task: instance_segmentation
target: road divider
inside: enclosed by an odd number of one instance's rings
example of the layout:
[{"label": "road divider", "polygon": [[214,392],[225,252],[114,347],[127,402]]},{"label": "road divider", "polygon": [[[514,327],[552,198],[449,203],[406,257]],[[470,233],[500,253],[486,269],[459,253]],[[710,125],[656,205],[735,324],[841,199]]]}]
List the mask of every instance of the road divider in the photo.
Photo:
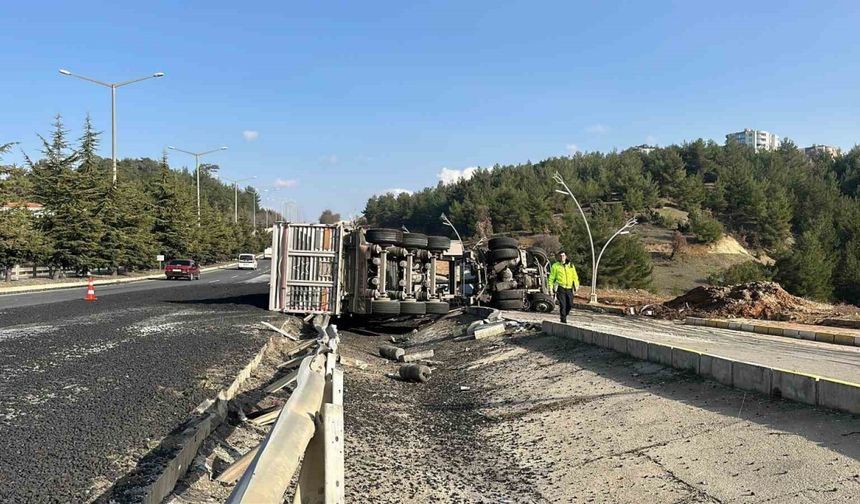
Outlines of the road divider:
[{"label": "road divider", "polygon": [[688,317],[684,320],[685,324],[690,325],[725,329],[771,335],[822,342],[846,346],[860,346],[860,335],[851,334],[849,329],[841,333],[839,330],[825,329],[821,326],[810,326],[806,329],[783,327],[776,324],[763,321],[748,322],[692,317]]},{"label": "road divider", "polygon": [[[89,283],[87,279],[82,281],[55,283],[51,284],[28,285],[9,287],[0,287],[0,295],[58,290],[83,287],[88,287]],[[160,273],[136,277],[130,277],[110,279],[95,280],[91,283],[95,286],[122,284],[164,278],[165,276],[164,271]],[[214,266],[200,269],[201,273],[222,269],[226,269],[237,265],[237,263],[229,263],[227,264]]]},{"label": "road divider", "polygon": [[694,373],[728,386],[827,408],[860,414],[860,384],[737,360],[725,357],[699,352],[678,346],[668,345],[551,321],[542,321],[543,331],[547,334],[603,347],[642,360],[650,361]]}]

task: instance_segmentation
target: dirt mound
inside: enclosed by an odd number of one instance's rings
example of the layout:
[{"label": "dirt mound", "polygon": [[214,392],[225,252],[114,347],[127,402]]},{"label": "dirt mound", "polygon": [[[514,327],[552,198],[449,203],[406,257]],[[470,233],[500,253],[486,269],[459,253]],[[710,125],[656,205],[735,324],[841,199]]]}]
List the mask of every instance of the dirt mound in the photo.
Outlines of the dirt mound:
[{"label": "dirt mound", "polygon": [[771,320],[796,320],[825,315],[833,312],[833,306],[814,302],[791,295],[774,282],[752,282],[728,287],[702,286],[691,290],[683,295],[664,303],[664,307],[689,315],[709,317],[766,319]]}]

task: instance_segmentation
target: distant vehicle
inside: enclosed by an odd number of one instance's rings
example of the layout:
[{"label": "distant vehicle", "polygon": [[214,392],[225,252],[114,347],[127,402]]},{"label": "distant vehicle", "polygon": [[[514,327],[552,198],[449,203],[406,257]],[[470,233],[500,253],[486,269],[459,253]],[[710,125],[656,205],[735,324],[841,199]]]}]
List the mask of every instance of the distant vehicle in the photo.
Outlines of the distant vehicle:
[{"label": "distant vehicle", "polygon": [[263,259],[270,259],[272,255],[272,247],[267,247],[264,251],[263,255]]},{"label": "distant vehicle", "polygon": [[256,258],[254,254],[240,254],[238,258],[238,269],[247,269],[256,270],[258,266]]},{"label": "distant vehicle", "polygon": [[165,273],[168,280],[185,278],[189,280],[200,280],[200,269],[198,264],[194,260],[188,259],[174,259],[169,262],[165,268]]}]

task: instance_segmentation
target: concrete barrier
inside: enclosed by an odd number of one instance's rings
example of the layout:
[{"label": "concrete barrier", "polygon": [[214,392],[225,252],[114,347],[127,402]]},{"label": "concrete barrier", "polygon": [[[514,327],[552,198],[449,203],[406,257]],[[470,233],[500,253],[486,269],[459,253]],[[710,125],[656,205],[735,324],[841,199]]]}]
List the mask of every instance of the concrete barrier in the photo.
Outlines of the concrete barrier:
[{"label": "concrete barrier", "polygon": [[816,376],[808,375],[780,369],[772,369],[771,386],[771,393],[772,395],[812,405],[818,405],[817,395],[818,379]]},{"label": "concrete barrier", "polygon": [[719,357],[703,354],[700,357],[699,374],[705,378],[712,379],[722,384],[733,387],[732,374],[733,361]]},{"label": "concrete barrier", "polygon": [[810,330],[794,329],[761,323],[751,324],[728,320],[708,319],[693,317],[687,317],[683,322],[688,325],[720,328],[771,335],[849,346],[860,346],[860,335],[815,330],[810,326]]},{"label": "concrete barrier", "polygon": [[860,385],[831,379],[819,378],[818,383],[818,404],[821,406],[846,411],[851,413],[860,414]]},{"label": "concrete barrier", "polygon": [[766,367],[739,361],[733,361],[732,370],[732,382],[734,387],[750,391],[754,391],[766,394],[771,394],[771,386],[772,370]]},{"label": "concrete barrier", "polygon": [[860,384],[850,383],[789,370],[779,369],[707,354],[663,344],[561,324],[544,320],[542,327],[546,333],[600,346],[630,355],[635,358],[695,372],[701,376],[728,386],[778,397],[806,404],[860,414]]},{"label": "concrete barrier", "polygon": [[697,374],[699,373],[700,361],[700,353],[680,348],[674,347],[671,349],[672,367],[679,369],[691,371]]},{"label": "concrete barrier", "polygon": [[670,346],[649,342],[648,345],[648,361],[655,362],[672,367],[672,347]]}]

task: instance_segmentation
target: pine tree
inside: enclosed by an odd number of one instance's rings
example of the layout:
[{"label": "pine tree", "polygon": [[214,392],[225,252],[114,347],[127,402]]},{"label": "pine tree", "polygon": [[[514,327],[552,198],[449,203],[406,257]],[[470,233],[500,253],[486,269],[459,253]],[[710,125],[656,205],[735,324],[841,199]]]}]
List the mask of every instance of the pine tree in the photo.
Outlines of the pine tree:
[{"label": "pine tree", "polygon": [[155,189],[153,207],[154,219],[152,229],[152,233],[155,239],[158,254],[163,254],[166,259],[185,258],[191,253],[197,219],[192,207],[192,202],[189,194],[178,187],[176,174],[172,173],[169,168],[166,153],[164,153],[160,167],[160,177]]},{"label": "pine tree", "polygon": [[35,225],[35,219],[25,207],[8,210],[0,211],[0,270],[3,274],[5,281],[10,281],[11,271],[14,266],[28,260],[32,260],[39,255],[44,244],[44,238]]},{"label": "pine tree", "polygon": [[792,250],[783,255],[776,263],[777,272],[775,279],[787,290],[796,295],[827,301],[832,297],[833,288],[832,281],[834,261],[832,250],[828,250],[821,239],[821,234],[820,230],[806,230],[800,237]]}]

